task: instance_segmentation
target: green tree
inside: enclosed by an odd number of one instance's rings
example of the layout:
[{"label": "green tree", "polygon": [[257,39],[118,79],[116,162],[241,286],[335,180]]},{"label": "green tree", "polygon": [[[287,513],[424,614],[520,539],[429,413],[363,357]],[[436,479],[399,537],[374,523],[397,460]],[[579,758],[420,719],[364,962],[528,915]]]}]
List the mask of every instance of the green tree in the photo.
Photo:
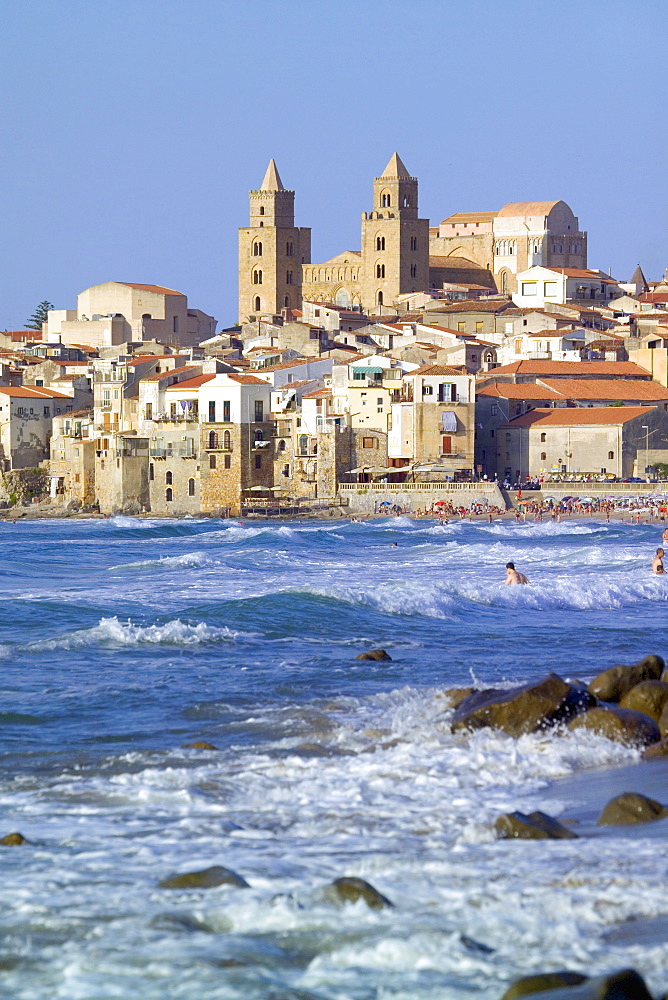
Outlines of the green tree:
[{"label": "green tree", "polygon": [[42,324],[47,321],[49,310],[54,308],[53,304],[47,300],[40,302],[34,313],[25,323],[25,328],[42,331]]}]

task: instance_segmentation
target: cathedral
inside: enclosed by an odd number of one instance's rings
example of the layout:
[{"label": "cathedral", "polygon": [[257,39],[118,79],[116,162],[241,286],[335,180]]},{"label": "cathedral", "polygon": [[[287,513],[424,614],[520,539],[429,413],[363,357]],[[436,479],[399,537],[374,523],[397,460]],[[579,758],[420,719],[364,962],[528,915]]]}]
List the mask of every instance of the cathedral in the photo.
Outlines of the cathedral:
[{"label": "cathedral", "polygon": [[483,290],[511,294],[517,290],[517,274],[534,265],[563,268],[587,268],[586,233],[580,231],[577,219],[564,201],[510,203],[497,212],[455,213],[433,228],[418,215],[418,184],[395,151],[382,174],[373,180],[373,210],[361,214],[361,251],[345,251],[322,263],[311,262],[311,229],[294,225],[294,191],[285,189],[272,158],[260,188],[250,191],[250,226],[239,229],[239,322],[265,315],[280,315],[284,309],[300,309],[303,300],[326,302],[376,315],[396,313],[400,296],[460,283]]}]

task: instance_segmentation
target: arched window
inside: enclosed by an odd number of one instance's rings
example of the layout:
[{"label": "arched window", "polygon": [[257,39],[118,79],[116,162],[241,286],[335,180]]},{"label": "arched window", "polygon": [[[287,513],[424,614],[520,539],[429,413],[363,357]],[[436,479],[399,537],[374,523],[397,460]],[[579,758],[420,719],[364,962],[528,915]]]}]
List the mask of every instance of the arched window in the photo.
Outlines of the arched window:
[{"label": "arched window", "polygon": [[609,451],[608,454],[608,458],[609,460],[613,460],[614,458],[614,451]]},{"label": "arched window", "polygon": [[259,212],[260,216],[264,216],[265,214],[265,210],[264,206],[260,206]]},{"label": "arched window", "polygon": [[490,352],[485,355],[485,362],[489,364],[493,362],[493,354]]},{"label": "arched window", "polygon": [[279,444],[279,451],[285,451],[286,447],[286,443],[285,440],[281,440]]},{"label": "arched window", "polygon": [[376,264],[376,278],[385,278],[385,264]]},{"label": "arched window", "polygon": [[218,436],[217,432],[213,430],[209,432],[208,445],[208,449],[218,449]]},{"label": "arched window", "polygon": [[191,477],[188,481],[188,495],[191,497],[195,496],[195,479]]},{"label": "arched window", "polygon": [[231,444],[231,434],[229,430],[225,430],[223,434],[223,450],[231,450],[232,445]]},{"label": "arched window", "polygon": [[167,485],[171,485],[173,481],[173,475],[171,471],[168,471],[165,476],[165,482]]},{"label": "arched window", "polygon": [[383,305],[383,292],[378,290],[377,295],[377,304],[381,306]]},{"label": "arched window", "polygon": [[403,199],[403,208],[410,207],[410,198],[407,194]]},{"label": "arched window", "polygon": [[254,300],[254,308],[257,313],[261,310],[261,301],[259,296],[256,296]]},{"label": "arched window", "polygon": [[416,277],[417,273],[417,266],[414,264],[412,264],[410,269],[410,273],[411,277]]},{"label": "arched window", "polygon": [[301,455],[306,455],[308,452],[308,435],[299,435],[299,449]]},{"label": "arched window", "polygon": [[263,247],[262,242],[256,241],[253,245],[253,256],[262,256],[263,252]]},{"label": "arched window", "polygon": [[501,290],[503,294],[507,294],[508,290],[508,272],[504,271],[501,276],[501,283],[502,287]]},{"label": "arched window", "polygon": [[167,488],[165,492],[165,498],[166,502],[171,502],[173,499],[173,492],[172,488]]},{"label": "arched window", "polygon": [[287,294],[284,298],[284,307],[286,308],[290,308],[290,299],[288,295]]},{"label": "arched window", "polygon": [[286,245],[286,256],[290,257],[294,255],[294,246],[292,242],[287,242]]},{"label": "arched window", "polygon": [[542,432],[540,438],[541,442],[545,442],[546,440],[546,433],[544,432]]},{"label": "arched window", "polygon": [[541,452],[541,461],[545,461],[546,459],[546,454],[545,452]]},{"label": "arched window", "polygon": [[417,251],[417,237],[412,236],[410,240],[410,247],[411,251]]},{"label": "arched window", "polygon": [[286,273],[286,284],[288,285],[292,285],[293,283],[293,271],[289,269]]},{"label": "arched window", "polygon": [[391,206],[391,197],[389,192],[383,192],[381,195],[381,207],[385,208]]},{"label": "arched window", "polygon": [[262,285],[262,270],[256,269],[253,273],[253,283],[257,285],[257,284]]},{"label": "arched window", "polygon": [[376,239],[376,251],[385,251],[385,237],[379,236]]},{"label": "arched window", "polygon": [[264,440],[263,436],[263,432],[260,430],[256,430],[254,433],[254,438],[255,442],[262,441]]}]

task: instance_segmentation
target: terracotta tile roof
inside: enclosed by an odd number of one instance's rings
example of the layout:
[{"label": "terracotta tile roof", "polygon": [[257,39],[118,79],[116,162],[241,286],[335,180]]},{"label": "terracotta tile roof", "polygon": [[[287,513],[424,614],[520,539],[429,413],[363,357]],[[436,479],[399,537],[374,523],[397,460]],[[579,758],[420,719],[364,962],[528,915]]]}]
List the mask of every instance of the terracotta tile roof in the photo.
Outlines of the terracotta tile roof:
[{"label": "terracotta tile roof", "polygon": [[462,337],[462,332],[453,330],[453,329],[434,324],[427,324],[429,327],[429,329],[433,329],[437,331],[446,333],[451,334],[458,337]]},{"label": "terracotta tile roof", "polygon": [[332,395],[332,390],[324,388],[320,388],[304,394],[301,399],[314,398],[330,398]]},{"label": "terracotta tile roof", "polygon": [[241,384],[259,384],[269,388],[271,388],[270,383],[266,380],[258,378],[252,375],[224,373],[231,380]]},{"label": "terracotta tile roof", "polygon": [[71,366],[79,366],[88,368],[90,366],[90,362],[86,361],[72,360],[67,360],[56,358],[48,357],[43,360],[52,362],[56,364],[64,367]]},{"label": "terracotta tile roof", "polygon": [[668,390],[655,382],[638,380],[632,381],[613,379],[571,379],[566,378],[553,380],[545,379],[540,380],[544,384],[567,399],[597,399],[615,401],[645,400],[658,402],[668,400]]},{"label": "terracotta tile roof", "polygon": [[72,399],[72,397],[52,389],[41,387],[33,388],[35,387],[18,386],[14,387],[8,386],[0,386],[0,394],[6,395],[12,397],[21,397],[39,399],[46,399],[50,398],[61,399]]},{"label": "terracotta tile roof", "polygon": [[166,359],[170,359],[176,361],[186,361],[188,357],[169,354],[157,355],[152,355],[137,355],[125,362],[128,368],[130,367],[152,361],[156,361]]},{"label": "terracotta tile roof", "polygon": [[473,312],[486,313],[508,312],[512,311],[513,314],[521,314],[512,301],[508,299],[498,299],[483,299],[463,300],[455,303],[451,303],[429,310],[429,314],[455,313],[469,313]]},{"label": "terracotta tile roof", "polygon": [[460,376],[467,373],[458,367],[438,365],[425,365],[415,370],[405,373],[405,377],[410,377],[418,375],[448,376]]},{"label": "terracotta tile roof", "polygon": [[166,388],[166,392],[177,392],[185,389],[187,390],[196,388],[210,381],[215,378],[215,374],[210,373],[206,374],[202,374],[182,381]]},{"label": "terracotta tile roof", "polygon": [[567,268],[557,267],[547,267],[543,265],[545,269],[558,274],[564,274],[568,277],[580,278],[597,281],[604,283],[618,284],[618,282],[610,277],[588,269]]},{"label": "terracotta tile roof", "polygon": [[151,381],[159,381],[167,379],[175,375],[181,374],[185,372],[197,370],[194,366],[187,366],[183,367],[175,368],[164,372],[156,373],[152,375],[141,378],[141,382],[145,383]]},{"label": "terracotta tile roof", "polygon": [[544,329],[540,331],[532,333],[525,334],[530,337],[546,339],[547,338],[562,337],[579,331],[552,329]]},{"label": "terracotta tile roof", "polygon": [[468,270],[473,269],[479,271],[487,270],[483,266],[465,257],[434,255],[429,255],[429,268],[438,269],[444,269],[442,268],[461,270]]},{"label": "terracotta tile roof", "polygon": [[185,294],[163,286],[148,284],[140,284],[125,282],[116,282],[117,283],[129,287],[143,291],[160,294],[177,295],[182,296]]},{"label": "terracotta tile roof", "polygon": [[545,409],[537,408],[515,418],[501,427],[503,428],[526,427],[534,424],[558,426],[581,425],[618,425],[623,424],[637,417],[646,418],[649,407],[622,407],[608,406],[606,407],[565,407]]},{"label": "terracotta tile roof", "polygon": [[319,379],[312,378],[310,379],[298,380],[289,382],[285,384],[279,388],[272,390],[276,392],[281,392],[287,389],[298,388],[303,387],[301,386],[309,385],[318,380]]},{"label": "terracotta tile roof", "polygon": [[255,369],[257,371],[267,372],[280,370],[297,367],[311,363],[320,359],[316,357],[295,359],[278,363],[273,365],[265,366]]},{"label": "terracotta tile roof", "polygon": [[552,400],[565,398],[551,389],[532,383],[517,384],[513,383],[500,383],[496,382],[476,389],[476,396],[512,399],[529,399]]},{"label": "terracotta tile roof", "polygon": [[458,224],[466,222],[490,222],[494,220],[499,213],[496,211],[483,212],[459,212],[451,215],[442,220],[441,225],[448,224]]},{"label": "terracotta tile roof", "polygon": [[[606,376],[624,378],[632,377],[650,379],[650,373],[643,368],[631,362],[603,361],[573,361],[521,360],[493,369],[493,376],[505,374],[548,376],[556,376],[560,375],[578,377],[590,375],[595,376]],[[485,373],[484,377],[489,377],[490,373]]]}]

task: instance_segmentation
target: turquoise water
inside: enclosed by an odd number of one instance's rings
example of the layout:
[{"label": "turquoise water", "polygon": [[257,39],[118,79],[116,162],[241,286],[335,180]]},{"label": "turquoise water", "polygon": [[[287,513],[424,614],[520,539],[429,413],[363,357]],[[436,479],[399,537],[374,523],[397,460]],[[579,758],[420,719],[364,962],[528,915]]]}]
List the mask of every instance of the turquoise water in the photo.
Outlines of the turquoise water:
[{"label": "turquoise water", "polygon": [[[640,943],[622,934],[628,922],[666,918],[663,822],[628,845],[628,831],[603,831],[588,825],[577,842],[505,843],[493,838],[493,820],[501,811],[547,807],[554,816],[578,809],[577,796],[556,783],[609,764],[635,765],[638,754],[588,734],[533,736],[516,741],[491,733],[454,737],[438,691],[454,685],[515,683],[550,671],[586,678],[616,662],[631,662],[651,651],[664,654],[668,583],[648,573],[660,528],[587,522],[434,525],[397,518],[366,523],[247,524],[203,519],[141,521],[122,519],[0,523],[0,661],[3,689],[0,734],[1,835],[18,829],[31,843],[2,850],[0,996],[18,1000],[131,998],[135,1000],[260,1000],[443,1000],[470,995],[496,998],[509,980],[536,969],[639,967],[660,990],[668,948],[649,933]],[[370,911],[362,902],[337,909],[323,896],[322,887],[340,875],[363,876],[394,902],[394,910]],[[215,864],[226,865],[247,879],[251,889],[163,890],[159,879]],[[531,579],[531,587],[501,587],[509,558]],[[385,647],[392,662],[357,661],[358,652]],[[182,749],[196,739],[210,742],[217,750]]]}]

